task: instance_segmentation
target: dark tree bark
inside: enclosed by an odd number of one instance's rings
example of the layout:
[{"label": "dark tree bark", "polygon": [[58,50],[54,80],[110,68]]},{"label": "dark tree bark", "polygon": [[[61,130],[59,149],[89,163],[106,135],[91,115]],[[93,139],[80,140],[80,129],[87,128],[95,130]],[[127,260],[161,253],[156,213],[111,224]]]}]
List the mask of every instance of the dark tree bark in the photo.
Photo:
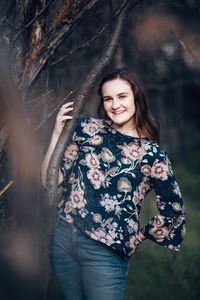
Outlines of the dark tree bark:
[{"label": "dark tree bark", "polygon": [[[28,118],[24,115],[24,119],[20,118],[20,113],[24,111],[19,108],[21,104],[26,104],[29,95],[29,91],[45,67],[48,72],[48,63],[59,47],[71,33],[73,29],[88,11],[90,11],[100,0],[69,1],[65,0],[51,19],[47,22],[47,10],[54,1],[39,0],[35,1],[30,0],[26,1],[17,0],[16,5],[17,11],[20,19],[16,18],[16,34],[13,41],[10,54],[13,54],[10,68],[13,81],[16,85],[20,93],[20,97],[10,97],[7,101],[7,107],[13,107],[13,102],[19,102],[19,105],[14,106],[12,114],[16,110],[16,119],[22,128],[28,128]],[[118,9],[114,11],[111,16],[112,24],[112,30],[99,59],[91,68],[81,87],[78,91],[75,100],[76,106],[73,120],[68,123],[69,126],[65,126],[62,133],[50,162],[50,168],[48,172],[48,202],[44,203],[45,217],[45,226],[42,243],[42,250],[43,262],[41,278],[43,285],[43,291],[44,299],[50,299],[51,297],[49,286],[51,275],[50,255],[52,232],[54,223],[56,208],[58,173],[59,162],[65,148],[69,142],[73,132],[77,118],[80,114],[92,87],[100,73],[109,63],[118,44],[120,36],[126,16],[132,6],[139,3],[138,1],[126,0],[117,2]],[[24,210],[29,206],[28,198],[31,193],[34,198],[33,183],[32,178],[28,183],[27,179],[32,172],[30,161],[26,167],[27,178],[23,178],[17,175],[18,173],[22,174],[25,161],[21,162],[18,158],[27,149],[28,147],[26,137],[24,141],[26,145],[23,150],[20,147],[20,142],[16,139],[16,143],[19,155],[13,153],[15,160],[15,172],[16,184],[20,186],[18,193],[14,202],[19,211]],[[0,148],[5,146],[6,142],[6,136],[2,130],[0,135],[1,139]],[[45,24],[49,22],[49,29]],[[13,131],[15,136],[16,131],[18,127]],[[15,127],[14,121],[11,126]]]},{"label": "dark tree bark", "polygon": [[72,2],[65,0],[61,6],[59,10],[53,17],[51,21],[51,25],[48,33],[43,34],[42,29],[42,24],[40,24],[39,20],[35,20],[36,24],[31,33],[31,37],[30,50],[27,54],[24,61],[24,68],[22,73],[19,79],[19,88],[25,92],[29,88],[43,68],[55,51],[64,40],[76,22],[78,22],[84,14],[92,8],[99,0],[85,1],[76,1]]},{"label": "dark tree bark", "polygon": [[69,142],[74,130],[77,118],[81,113],[90,91],[96,80],[102,71],[110,61],[115,50],[118,44],[121,32],[123,27],[123,23],[128,10],[130,6],[130,1],[125,1],[125,4],[117,20],[111,36],[112,36],[111,40],[109,39],[106,44],[105,49],[100,58],[96,63],[91,69],[87,76],[74,101],[76,105],[74,111],[74,118],[69,122],[67,122],[64,128],[51,159],[49,166],[47,185],[49,193],[49,205],[52,206],[55,201],[55,198],[57,194],[58,168],[59,162],[63,154],[64,150]]},{"label": "dark tree bark", "polygon": [[[90,91],[96,80],[104,68],[107,66],[111,59],[118,44],[120,36],[123,26],[125,18],[130,8],[131,1],[124,1],[120,14],[115,22],[113,30],[111,34],[112,38],[107,40],[105,47],[99,59],[91,69],[83,83],[77,95],[74,100],[75,104],[74,117],[71,121],[66,123],[64,127],[58,142],[52,155],[49,165],[48,171],[47,180],[48,202],[46,207],[47,229],[47,237],[46,241],[47,241],[46,249],[51,250],[52,233],[54,225],[56,209],[57,200],[58,196],[58,173],[59,163],[65,149],[70,140],[74,130],[77,118],[81,113]],[[51,274],[51,269],[49,260],[50,256],[47,250],[45,259],[47,266],[45,267],[46,271],[48,268],[48,274]]]}]

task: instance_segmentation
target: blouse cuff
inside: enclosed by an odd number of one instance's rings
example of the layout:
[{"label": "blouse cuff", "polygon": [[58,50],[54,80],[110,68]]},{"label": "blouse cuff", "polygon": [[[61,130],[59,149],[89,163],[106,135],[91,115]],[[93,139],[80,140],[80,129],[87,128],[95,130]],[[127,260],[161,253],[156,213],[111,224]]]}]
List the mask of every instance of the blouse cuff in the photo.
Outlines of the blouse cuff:
[{"label": "blouse cuff", "polygon": [[178,217],[169,217],[161,215],[157,215],[151,219],[147,225],[140,230],[143,235],[148,239],[162,246],[173,250],[178,251],[180,250],[183,239],[185,235],[185,215],[181,215]]}]

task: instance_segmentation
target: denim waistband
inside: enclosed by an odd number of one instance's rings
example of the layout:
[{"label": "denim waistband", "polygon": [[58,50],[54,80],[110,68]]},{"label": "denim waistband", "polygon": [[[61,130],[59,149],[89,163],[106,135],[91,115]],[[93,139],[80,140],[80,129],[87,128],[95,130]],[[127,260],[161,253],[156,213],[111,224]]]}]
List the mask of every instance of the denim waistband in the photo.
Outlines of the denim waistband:
[{"label": "denim waistband", "polygon": [[[67,220],[61,215],[60,214],[57,218],[56,224],[57,223],[61,221],[64,224],[69,226],[69,228],[74,229],[75,229],[81,234],[92,239],[89,235],[88,235],[82,230],[77,226],[76,226],[72,223],[67,222]],[[122,258],[128,260],[130,259],[130,256],[128,256],[121,252],[103,243],[99,241],[95,240],[95,241],[100,243],[105,247],[109,248],[112,252],[118,255]]]}]

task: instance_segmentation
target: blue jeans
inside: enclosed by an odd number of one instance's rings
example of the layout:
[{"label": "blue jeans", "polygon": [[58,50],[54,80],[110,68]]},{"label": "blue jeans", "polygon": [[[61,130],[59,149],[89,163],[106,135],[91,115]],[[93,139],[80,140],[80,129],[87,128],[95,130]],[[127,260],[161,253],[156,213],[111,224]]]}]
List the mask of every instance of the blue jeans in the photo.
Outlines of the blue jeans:
[{"label": "blue jeans", "polygon": [[128,269],[130,259],[126,260],[109,248],[100,242],[94,240],[80,232],[74,225],[68,223],[64,220],[58,218],[57,220],[54,237],[53,250],[53,265],[54,271],[62,290],[65,300],[122,300],[124,293],[124,284]]}]

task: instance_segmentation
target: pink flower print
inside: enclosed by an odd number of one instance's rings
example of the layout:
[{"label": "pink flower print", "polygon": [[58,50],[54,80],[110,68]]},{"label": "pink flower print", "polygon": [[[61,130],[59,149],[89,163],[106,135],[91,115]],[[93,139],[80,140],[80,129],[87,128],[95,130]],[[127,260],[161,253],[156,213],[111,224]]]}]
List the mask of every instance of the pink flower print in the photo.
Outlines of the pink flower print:
[{"label": "pink flower print", "polygon": [[139,244],[139,240],[136,240],[138,239],[134,236],[136,235],[132,235],[129,239],[129,242],[126,243],[126,246],[130,247],[132,249],[130,253],[129,252],[129,256],[133,254],[134,253],[136,249]]},{"label": "pink flower print", "polygon": [[113,240],[112,236],[108,233],[106,233],[106,231],[102,228],[98,227],[100,228],[98,228],[94,231],[93,232],[92,234],[91,232],[91,238],[92,238],[106,244],[106,245],[111,246],[109,245],[113,244]]},{"label": "pink flower print", "polygon": [[78,147],[76,143],[71,143],[67,148],[64,154],[64,157],[67,159],[74,161],[76,158],[78,150]]},{"label": "pink flower print", "polygon": [[131,162],[131,160],[129,158],[123,157],[122,156],[121,161],[123,164],[130,164]]},{"label": "pink flower print", "polygon": [[162,227],[164,225],[165,221],[165,216],[159,215],[158,215],[154,217],[152,224],[157,227]]},{"label": "pink flower print", "polygon": [[186,227],[184,223],[182,226],[181,232],[181,236],[183,239],[186,234]]},{"label": "pink flower print", "polygon": [[127,222],[128,226],[132,228],[133,228],[134,231],[138,231],[138,223],[131,219],[130,218]]},{"label": "pink flower print", "polygon": [[68,223],[73,223],[73,221],[74,221],[72,216],[68,215],[67,214],[65,218]]},{"label": "pink flower print", "polygon": [[91,136],[92,136],[99,132],[99,126],[96,124],[92,123],[86,124],[88,123],[84,123],[83,132]]},{"label": "pink flower print", "polygon": [[69,177],[69,183],[72,184],[74,183],[76,178],[74,173],[71,173]]},{"label": "pink flower print", "polygon": [[79,209],[84,207],[85,205],[84,193],[82,189],[75,189],[77,190],[72,190],[72,191],[70,195],[70,202],[73,208],[79,208]]},{"label": "pink flower print", "polygon": [[145,165],[141,167],[141,172],[146,176],[150,176],[151,174],[151,166],[149,165]]},{"label": "pink flower print", "polygon": [[94,169],[101,167],[99,165],[99,160],[97,155],[93,153],[89,154],[91,153],[87,153],[85,157],[86,163],[89,168]]},{"label": "pink flower print", "polygon": [[105,209],[107,212],[114,211],[118,203],[118,201],[112,197],[107,194],[104,195],[106,196],[103,196],[101,201],[100,202],[101,206],[105,207]]},{"label": "pink flower print", "polygon": [[162,242],[165,238],[166,237],[169,235],[169,229],[166,227],[153,227],[152,229],[151,227],[148,231],[149,234],[151,235],[155,238],[157,242]]},{"label": "pink flower print", "polygon": [[104,147],[103,149],[102,147],[101,156],[101,157],[104,162],[108,162],[109,163],[115,161],[115,157],[109,149]]},{"label": "pink flower print", "polygon": [[71,211],[72,207],[72,203],[69,201],[67,201],[65,205],[64,212],[67,214]]},{"label": "pink flower print", "polygon": [[102,171],[101,171],[97,169],[91,169],[87,171],[87,176],[90,181],[93,185],[95,189],[99,189],[103,182],[104,182],[105,176]]},{"label": "pink flower print", "polygon": [[103,141],[103,137],[98,135],[96,135],[94,136],[88,140],[89,144],[96,146],[94,145],[100,145]]},{"label": "pink flower print", "polygon": [[128,193],[126,192],[131,192],[132,190],[131,182],[125,177],[121,177],[118,181],[117,183],[117,187],[118,191]]},{"label": "pink flower print", "polygon": [[94,214],[93,217],[94,222],[99,223],[101,222],[102,218],[100,214]]},{"label": "pink flower print", "polygon": [[139,200],[143,200],[144,196],[145,196],[147,191],[148,191],[149,187],[149,184],[146,182],[142,181],[139,186],[138,189],[138,196]]},{"label": "pink flower print", "polygon": [[167,180],[168,176],[168,169],[167,164],[163,162],[160,163],[156,162],[158,163],[154,163],[151,169],[151,176],[157,179],[163,180]]},{"label": "pink flower print", "polygon": [[127,163],[129,160],[129,163],[131,163],[133,159],[134,160],[138,158],[140,153],[139,148],[139,146],[135,143],[131,143],[123,147],[122,155],[127,159]]},{"label": "pink flower print", "polygon": [[175,202],[171,204],[173,205],[172,206],[175,211],[181,211],[182,209],[181,205],[179,204],[181,203]]}]

